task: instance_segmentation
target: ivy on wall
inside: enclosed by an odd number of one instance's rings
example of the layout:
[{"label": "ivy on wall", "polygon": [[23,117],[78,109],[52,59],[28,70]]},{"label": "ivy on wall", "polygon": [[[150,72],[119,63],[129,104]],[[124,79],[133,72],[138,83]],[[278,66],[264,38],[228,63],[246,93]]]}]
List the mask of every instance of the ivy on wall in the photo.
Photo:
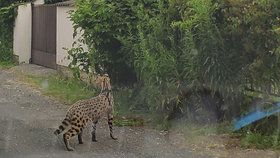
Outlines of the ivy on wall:
[{"label": "ivy on wall", "polygon": [[28,2],[31,0],[12,0],[8,1],[4,0],[0,0],[0,62],[7,61],[12,61],[13,57],[13,36],[14,22],[17,15],[17,6],[24,2]]},{"label": "ivy on wall", "polygon": [[16,16],[16,12],[14,4],[10,6],[1,8],[0,11],[0,55],[0,61],[8,61],[12,60],[13,36],[13,30],[14,20]]}]

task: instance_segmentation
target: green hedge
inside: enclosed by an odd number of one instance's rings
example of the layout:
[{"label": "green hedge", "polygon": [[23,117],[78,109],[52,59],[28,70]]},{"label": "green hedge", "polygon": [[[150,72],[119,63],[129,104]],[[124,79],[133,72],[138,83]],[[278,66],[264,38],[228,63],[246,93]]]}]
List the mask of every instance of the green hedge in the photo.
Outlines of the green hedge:
[{"label": "green hedge", "polygon": [[[236,96],[243,95],[249,84],[254,88],[272,86],[279,87],[280,71],[280,47],[279,26],[280,22],[278,17],[279,13],[280,1],[276,0],[256,0],[252,1],[232,0],[164,0],[160,1],[152,0],[135,1],[131,0],[122,0],[116,1],[106,0],[90,1],[76,0],[77,9],[73,12],[71,17],[77,29],[82,27],[84,40],[80,40],[89,46],[89,51],[85,52],[77,43],[74,49],[69,50],[70,56],[74,59],[70,66],[74,68],[78,66],[83,67],[88,73],[90,69],[94,69],[98,72],[105,71],[111,75],[115,84],[121,83],[125,80],[131,80],[138,85],[136,98],[132,99],[138,104],[145,105],[151,108],[171,110],[175,107],[185,106],[187,97],[196,92],[200,92],[205,89],[220,96],[222,101],[233,100]],[[227,109],[229,105],[225,105],[220,109]]]}]

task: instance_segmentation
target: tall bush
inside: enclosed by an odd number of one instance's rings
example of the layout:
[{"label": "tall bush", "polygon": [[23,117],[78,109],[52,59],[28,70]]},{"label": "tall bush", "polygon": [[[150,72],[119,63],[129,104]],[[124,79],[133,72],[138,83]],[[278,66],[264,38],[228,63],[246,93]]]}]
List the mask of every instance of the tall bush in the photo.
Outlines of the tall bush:
[{"label": "tall bush", "polygon": [[[249,84],[254,89],[262,89],[263,85],[279,85],[279,20],[279,2],[275,0],[264,1],[260,0],[251,1],[231,0],[146,0],[142,1],[126,0],[113,1],[109,0],[87,1],[77,0],[77,10],[72,13],[72,18],[77,28],[82,28],[84,41],[89,47],[89,52],[85,52],[81,49],[71,49],[70,56],[74,59],[72,65],[78,65],[87,69],[91,67],[98,71],[101,66],[114,78],[120,80],[130,79],[130,76],[121,71],[136,73],[137,79],[137,93],[134,104],[146,105],[151,109],[164,109],[171,112],[175,106],[179,108],[185,105],[186,98],[195,93],[205,93],[219,97],[221,101],[232,100],[237,96],[243,96]],[[227,109],[226,104],[218,109]]]},{"label": "tall bush", "polygon": [[[78,51],[82,49],[70,50],[70,56],[74,59],[72,63],[74,66],[78,64],[81,68],[87,72],[91,69],[93,69],[98,72],[105,71],[112,76],[113,81],[120,83],[126,83],[132,80],[130,79],[135,77],[133,67],[133,47],[128,47],[127,43],[133,43],[134,39],[133,35],[135,34],[136,18],[134,13],[131,8],[132,3],[128,0],[120,1],[100,0],[94,1],[85,0],[87,1],[77,0],[76,2],[77,10],[73,13],[71,18],[75,25],[75,31],[83,30],[82,34],[84,39],[82,40],[89,48],[89,52]],[[130,80],[127,79],[128,76]]]}]

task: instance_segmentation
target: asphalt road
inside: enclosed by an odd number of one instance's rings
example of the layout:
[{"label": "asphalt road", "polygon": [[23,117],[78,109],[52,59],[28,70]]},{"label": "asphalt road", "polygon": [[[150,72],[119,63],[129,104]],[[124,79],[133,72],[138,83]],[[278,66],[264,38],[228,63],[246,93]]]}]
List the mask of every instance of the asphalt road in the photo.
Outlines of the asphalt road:
[{"label": "asphalt road", "polygon": [[106,123],[101,121],[98,126],[97,131],[97,138],[98,142],[90,142],[90,128],[87,128],[84,133],[84,144],[79,145],[76,138],[71,141],[71,145],[76,149],[73,153],[65,150],[61,137],[56,137],[53,133],[65,115],[67,106],[60,103],[48,97],[42,95],[37,91],[24,84],[18,82],[14,73],[8,70],[0,70],[0,158],[75,158],[79,157],[111,158],[194,158],[208,158],[208,156],[201,156],[186,150],[177,148],[169,143],[170,138],[159,131],[145,128],[115,127],[115,134],[118,138],[118,142],[110,139]]}]

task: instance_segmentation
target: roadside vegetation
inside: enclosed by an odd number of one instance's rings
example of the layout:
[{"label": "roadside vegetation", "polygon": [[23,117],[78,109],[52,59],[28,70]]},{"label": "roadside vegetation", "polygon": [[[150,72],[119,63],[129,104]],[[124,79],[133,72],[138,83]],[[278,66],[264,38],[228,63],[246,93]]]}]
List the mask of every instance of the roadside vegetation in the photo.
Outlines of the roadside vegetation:
[{"label": "roadside vegetation", "polygon": [[69,105],[74,103],[80,100],[85,99],[91,98],[91,97],[96,95],[97,93],[95,89],[88,86],[84,83],[80,81],[73,79],[63,79],[58,76],[41,77],[31,76],[24,76],[24,80],[42,91],[43,94],[46,95],[52,96],[56,98],[60,101],[64,103]]},{"label": "roadside vegetation", "polygon": [[12,61],[0,61],[0,69],[8,69],[16,65],[18,64]]}]

